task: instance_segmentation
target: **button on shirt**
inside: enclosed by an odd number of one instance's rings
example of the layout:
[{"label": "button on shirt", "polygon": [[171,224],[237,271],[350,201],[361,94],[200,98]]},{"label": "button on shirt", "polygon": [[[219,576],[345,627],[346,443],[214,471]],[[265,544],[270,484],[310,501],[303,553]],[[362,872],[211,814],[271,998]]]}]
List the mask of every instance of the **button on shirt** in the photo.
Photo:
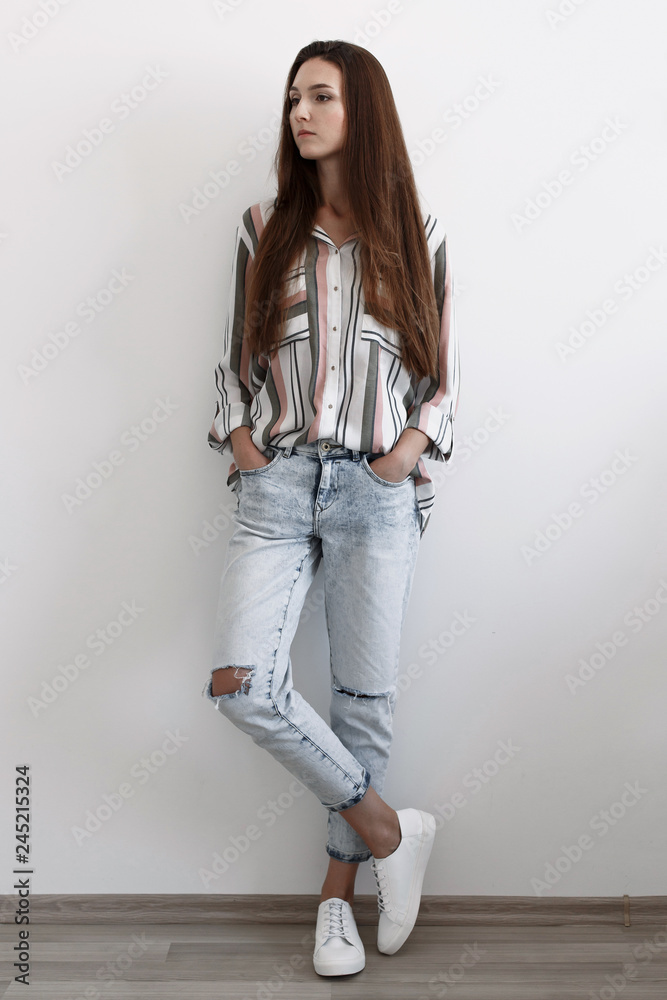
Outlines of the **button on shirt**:
[{"label": "button on shirt", "polygon": [[[246,209],[237,228],[222,357],[216,369],[217,409],[207,438],[211,448],[233,456],[230,434],[238,426],[249,426],[254,444],[263,452],[267,445],[284,446],[327,439],[362,453],[387,453],[394,447],[405,427],[416,427],[431,439],[410,474],[414,479],[423,535],[436,494],[423,458],[448,462],[453,449],[453,422],[458,404],[459,380],[459,355],[454,316],[452,280],[446,233],[439,220],[425,211],[423,215],[440,324],[439,376],[419,380],[404,367],[399,332],[381,324],[365,310],[361,279],[359,238],[350,237],[339,248],[321,227],[315,224],[298,264],[286,277],[287,315],[284,336],[274,357],[251,354],[243,338],[245,290],[260,236],[275,206],[275,199],[265,199]],[[233,460],[227,478],[228,486],[240,476]]]}]

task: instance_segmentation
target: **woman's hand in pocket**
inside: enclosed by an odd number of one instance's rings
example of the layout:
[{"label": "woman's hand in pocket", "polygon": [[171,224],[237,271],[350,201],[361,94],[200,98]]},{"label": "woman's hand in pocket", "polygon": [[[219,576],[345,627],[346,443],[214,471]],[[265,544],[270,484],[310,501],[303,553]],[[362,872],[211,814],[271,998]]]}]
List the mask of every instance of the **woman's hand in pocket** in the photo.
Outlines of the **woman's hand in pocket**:
[{"label": "woman's hand in pocket", "polygon": [[429,441],[428,435],[414,428],[405,428],[395,445],[389,452],[374,460],[369,466],[378,477],[390,482],[400,482],[406,478],[414,467]]},{"label": "woman's hand in pocket", "polygon": [[238,468],[243,471],[249,471],[258,469],[269,464],[272,459],[268,457],[253,445],[253,451],[247,453],[243,452],[243,459],[239,458],[239,461],[235,461]]},{"label": "woman's hand in pocket", "polygon": [[406,467],[401,455],[395,453],[393,450],[368,463],[368,468],[372,470],[379,478],[389,482],[400,482],[406,478],[412,466]]},{"label": "woman's hand in pocket", "polygon": [[269,464],[271,459],[258,449],[252,441],[250,435],[250,428],[243,426],[231,432],[232,445],[235,463],[238,469],[245,471],[257,469]]}]

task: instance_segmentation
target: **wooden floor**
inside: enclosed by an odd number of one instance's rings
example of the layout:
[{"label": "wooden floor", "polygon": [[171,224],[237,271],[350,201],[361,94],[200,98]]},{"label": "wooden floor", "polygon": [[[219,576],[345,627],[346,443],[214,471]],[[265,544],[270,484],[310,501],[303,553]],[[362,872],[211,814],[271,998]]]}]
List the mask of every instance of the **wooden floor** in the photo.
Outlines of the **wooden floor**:
[{"label": "wooden floor", "polygon": [[366,968],[355,976],[324,978],[317,975],[312,968],[314,924],[143,923],[121,922],[100,924],[30,924],[31,972],[29,988],[13,981],[17,927],[11,924],[0,925],[0,997],[6,1000],[22,997],[31,1000],[197,1000],[201,998],[230,998],[236,1000],[303,1000],[307,998],[345,998],[349,1000],[516,1000],[642,1000],[667,1000],[667,928],[665,924],[628,926],[604,924],[513,926],[491,925],[416,926],[405,945],[392,957],[377,952],[375,925],[358,925],[366,951]]}]

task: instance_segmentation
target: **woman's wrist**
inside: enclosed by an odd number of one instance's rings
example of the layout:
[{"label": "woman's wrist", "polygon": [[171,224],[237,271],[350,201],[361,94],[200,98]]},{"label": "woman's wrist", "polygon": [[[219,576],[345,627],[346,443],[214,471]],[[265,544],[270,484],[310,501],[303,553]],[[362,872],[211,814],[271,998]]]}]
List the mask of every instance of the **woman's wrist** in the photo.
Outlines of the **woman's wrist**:
[{"label": "woman's wrist", "polygon": [[398,440],[392,451],[400,461],[404,469],[404,476],[407,476],[409,472],[413,469],[421,455],[428,445],[430,439],[425,433],[415,428],[405,428]]},{"label": "woman's wrist", "polygon": [[399,482],[407,477],[414,467],[430,440],[426,434],[414,428],[406,428],[392,449],[369,464],[369,467],[376,467],[375,471],[380,477],[392,481]]},{"label": "woman's wrist", "polygon": [[258,454],[265,457],[261,451],[257,448],[251,438],[251,429],[246,426],[242,426],[233,430],[230,435],[235,464],[239,469],[256,467]]}]

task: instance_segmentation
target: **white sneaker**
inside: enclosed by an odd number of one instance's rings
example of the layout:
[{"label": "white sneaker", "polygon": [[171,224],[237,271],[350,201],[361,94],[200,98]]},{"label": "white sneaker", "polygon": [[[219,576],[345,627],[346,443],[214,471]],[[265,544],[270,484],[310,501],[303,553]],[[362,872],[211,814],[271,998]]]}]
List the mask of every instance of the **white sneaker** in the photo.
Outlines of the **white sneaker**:
[{"label": "white sneaker", "polygon": [[372,857],[372,869],[377,883],[379,916],[377,946],[379,951],[386,954],[394,954],[404,943],[413,929],[419,909],[423,879],[432,848],[436,829],[434,815],[412,808],[397,811],[402,838],[397,849],[385,858],[379,859]]},{"label": "white sneaker", "polygon": [[347,901],[335,896],[320,903],[318,910],[313,961],[315,972],[324,976],[344,975],[359,972],[365,967],[365,950],[358,932],[351,906]]}]

